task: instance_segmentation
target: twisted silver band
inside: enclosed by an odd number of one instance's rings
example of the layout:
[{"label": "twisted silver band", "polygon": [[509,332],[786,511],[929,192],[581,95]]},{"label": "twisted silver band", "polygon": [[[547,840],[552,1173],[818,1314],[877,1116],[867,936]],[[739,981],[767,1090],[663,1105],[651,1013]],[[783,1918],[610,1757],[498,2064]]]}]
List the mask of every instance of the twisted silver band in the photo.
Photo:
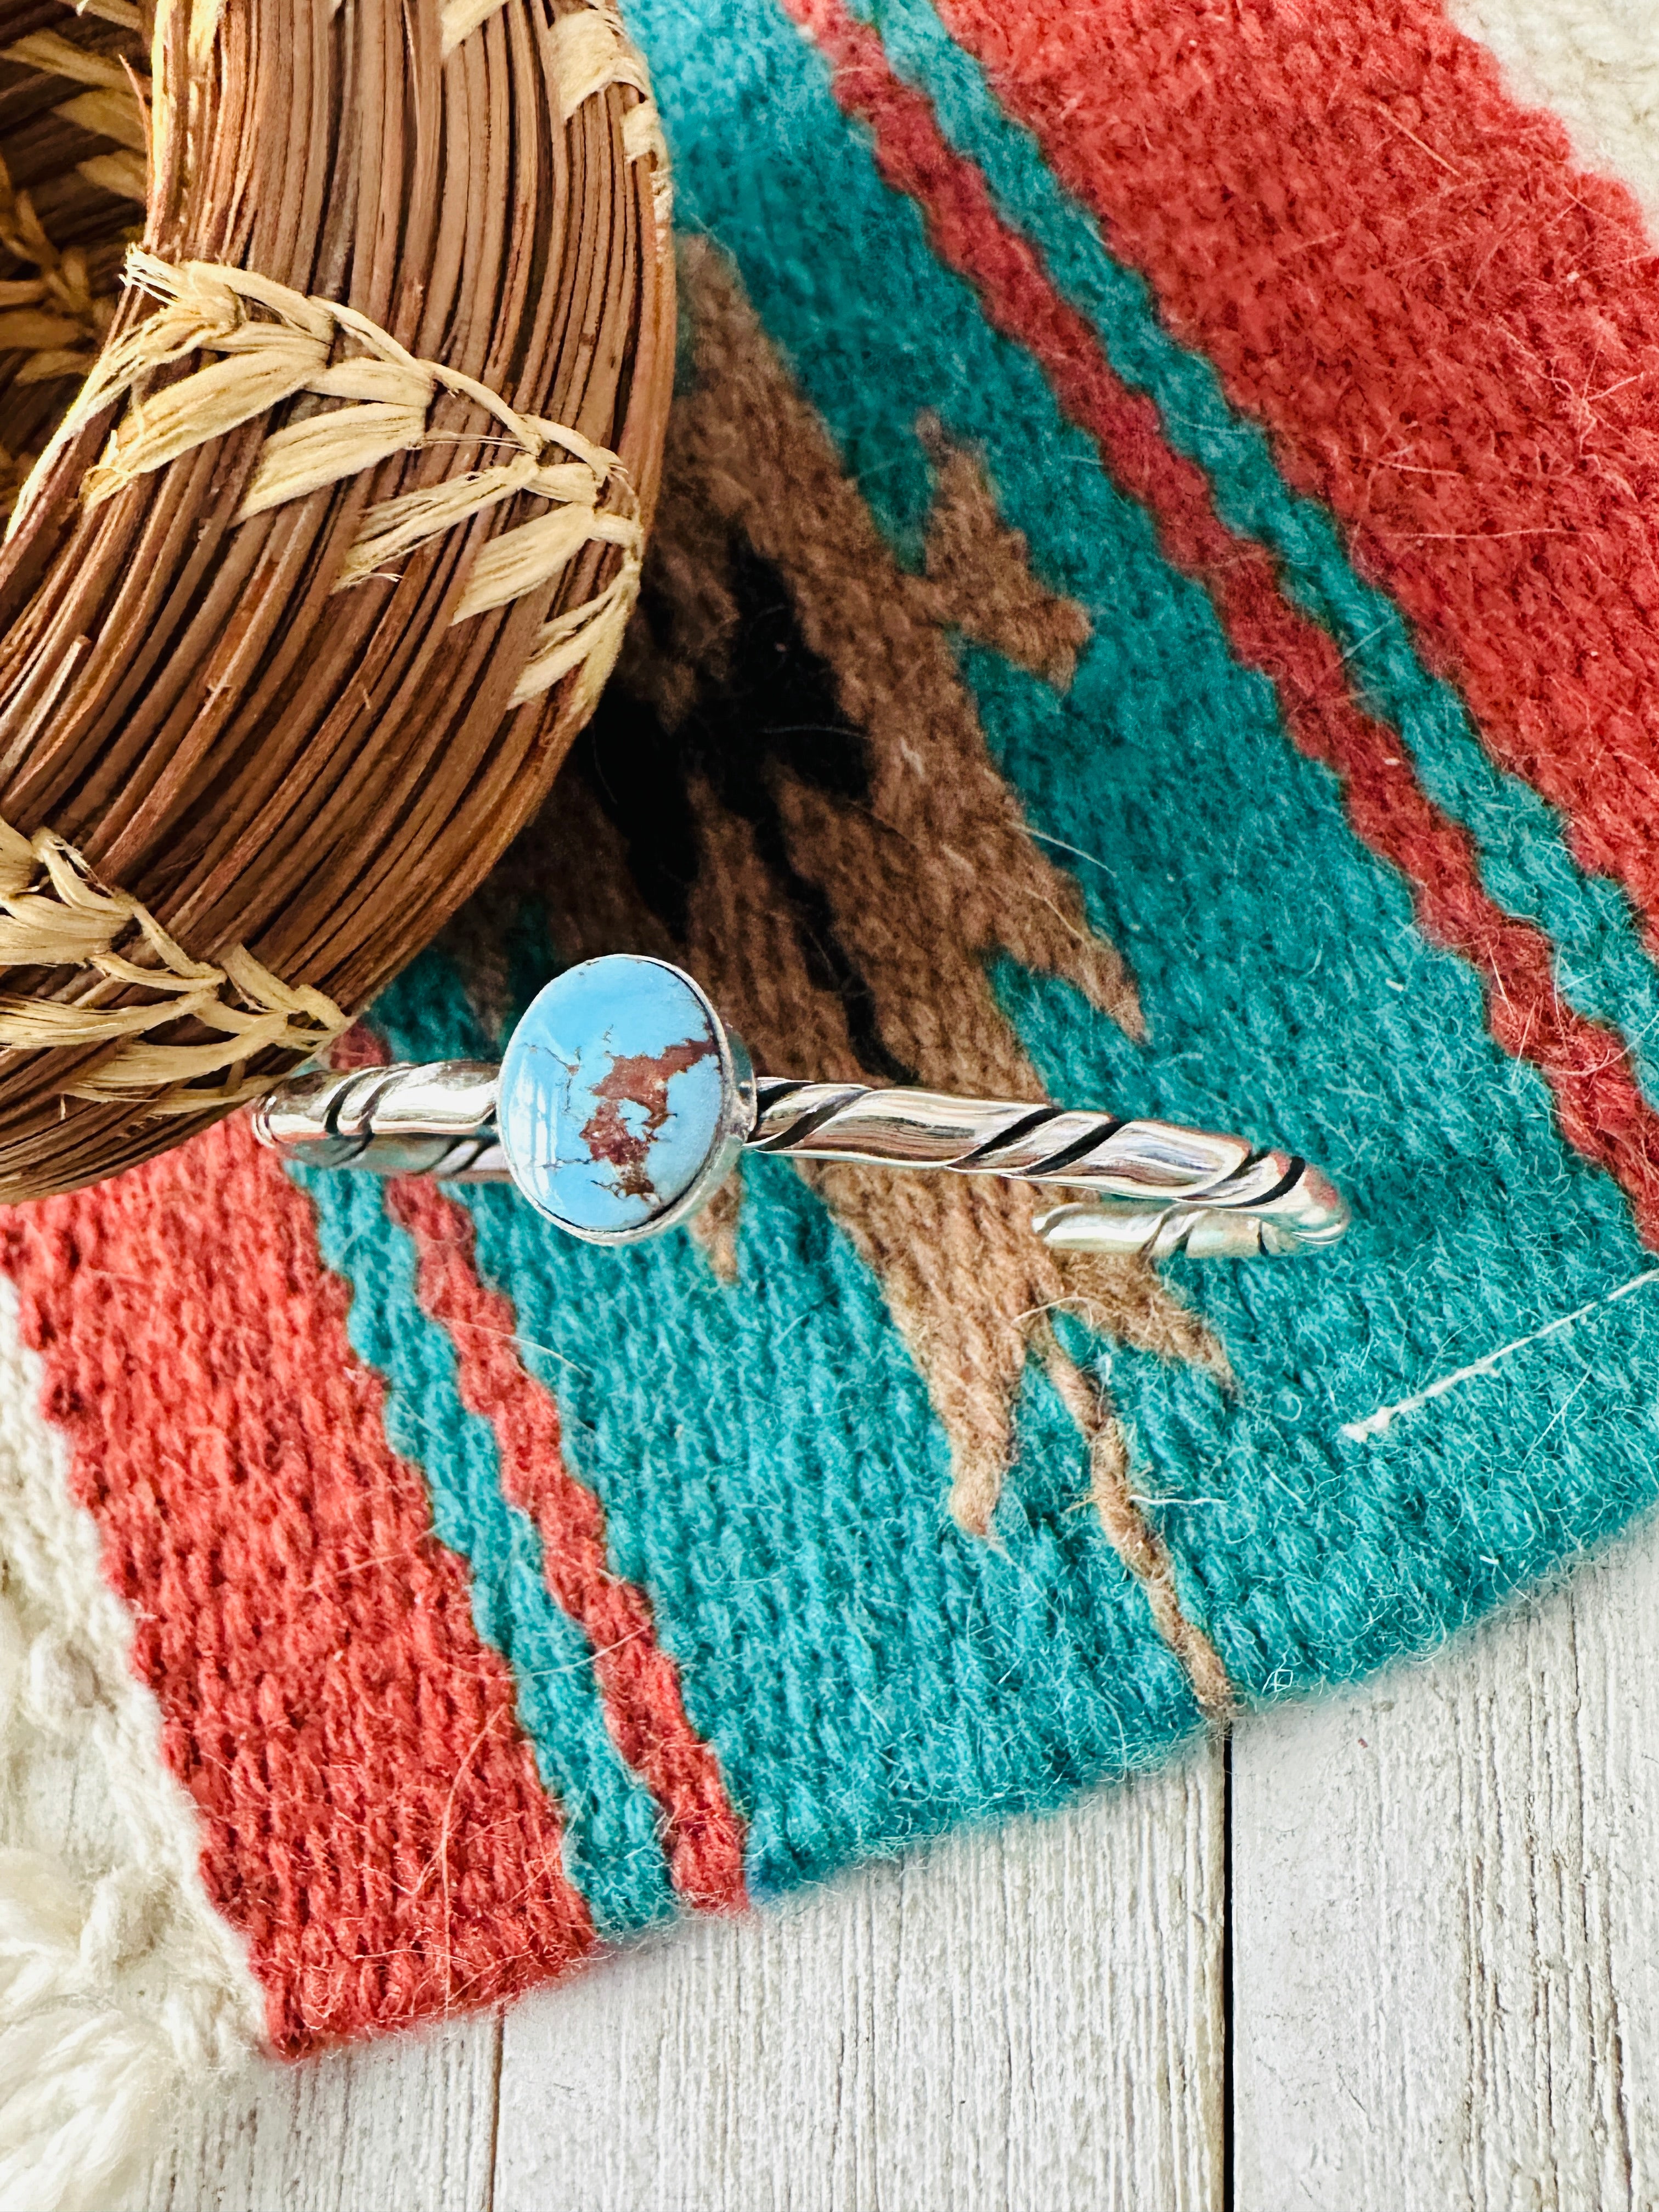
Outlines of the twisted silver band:
[{"label": "twisted silver band", "polygon": [[1279,1149],[1258,1150],[1240,1138],[1145,1120],[1124,1121],[1103,1112],[1006,1102],[975,1102],[921,1091],[872,1089],[757,1078],[757,1114],[747,1146],[800,1158],[940,1169],[1076,1188],[1091,1194],[1090,1202],[1061,1206],[1036,1218],[1037,1232],[1056,1248],[1164,1255],[1181,1249],[1196,1258],[1285,1254],[1337,1242],[1350,1218],[1344,1202],[1319,1170]]},{"label": "twisted silver band", "polygon": [[[1004,1176],[1087,1194],[1036,1217],[1036,1230],[1053,1248],[1162,1258],[1180,1250],[1197,1258],[1286,1255],[1329,1246],[1341,1238],[1350,1217],[1344,1200],[1316,1167],[1280,1149],[1257,1149],[1241,1138],[1028,1102],[969,1101],[933,1092],[745,1075],[744,1148],[794,1158]],[[318,1072],[293,1078],[254,1109],[258,1139],[307,1165],[476,1182],[508,1179],[511,1170],[495,1132],[496,1070],[489,1063],[459,1061],[372,1067],[337,1074]]]}]

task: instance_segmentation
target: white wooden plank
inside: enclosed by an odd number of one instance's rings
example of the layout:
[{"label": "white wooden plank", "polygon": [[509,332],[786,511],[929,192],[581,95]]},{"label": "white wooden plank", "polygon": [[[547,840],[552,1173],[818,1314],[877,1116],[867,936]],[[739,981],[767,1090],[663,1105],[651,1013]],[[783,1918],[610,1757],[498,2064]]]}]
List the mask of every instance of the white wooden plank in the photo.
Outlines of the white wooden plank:
[{"label": "white wooden plank", "polygon": [[1570,1584],[1490,1625],[1429,1665],[1401,1671],[1363,1693],[1322,1702],[1247,1726],[1233,1747],[1237,2212],[1493,2212],[1515,2206],[1613,2212],[1659,2202],[1659,1883],[1654,1876],[1659,1778],[1651,1717],[1659,1706],[1659,1543],[1650,1531]]},{"label": "white wooden plank", "polygon": [[[501,2023],[487,2014],[449,2022],[433,2031],[331,2053],[298,2067],[261,2063],[234,2074],[203,2076],[137,2201],[145,2212],[485,2212],[489,2202]],[[125,1832],[101,1756],[83,1734],[28,1727],[16,1733],[0,1771],[0,1844],[48,1853],[91,1884],[118,1862]],[[149,1991],[154,2002],[165,1998],[164,1979]]]},{"label": "white wooden plank", "polygon": [[[471,2016],[428,2032],[330,2053],[301,2066],[260,2063],[236,2075],[204,2077],[137,2200],[147,2212],[486,2212],[489,2200],[501,2023],[491,2016]],[[0,1842],[62,1856],[91,1881],[107,1869],[119,1825],[100,1762],[71,1741],[46,1735],[30,1741],[27,1757],[9,1760],[0,1796]]]},{"label": "white wooden plank", "polygon": [[144,2212],[486,2212],[489,2205],[500,2026],[494,2016],[471,2016],[419,2033],[331,2052],[301,2064],[263,2063],[233,2079],[205,2082],[193,2111],[181,2116],[176,2143],[151,2172]]},{"label": "white wooden plank", "polygon": [[1221,2199],[1223,1794],[1218,1752],[1206,1747],[1174,1770],[1097,1796],[1060,1818],[948,1843],[835,1884],[791,1910],[682,1930],[516,2008],[505,2021],[495,2211],[688,2212],[731,2205],[813,2212],[951,2210],[1212,2212]]}]

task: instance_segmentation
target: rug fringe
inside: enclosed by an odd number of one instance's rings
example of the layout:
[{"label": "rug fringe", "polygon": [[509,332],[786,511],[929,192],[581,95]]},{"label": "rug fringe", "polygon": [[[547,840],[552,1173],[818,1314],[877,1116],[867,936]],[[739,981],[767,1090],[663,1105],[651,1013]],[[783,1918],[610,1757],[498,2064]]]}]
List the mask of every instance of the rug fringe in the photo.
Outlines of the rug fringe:
[{"label": "rug fringe", "polygon": [[180,2092],[206,2061],[212,2021],[191,2017],[201,2004],[170,2003],[160,2015],[110,1999],[99,1953],[124,1917],[124,1875],[108,1875],[88,1893],[67,1865],[44,1854],[15,1850],[0,1854],[0,2203],[66,2212],[123,2201],[157,2151]]},{"label": "rug fringe", "polygon": [[72,1500],[63,1443],[40,1412],[40,1367],[17,1340],[15,1291],[0,1279],[0,2203],[40,2212],[106,2212],[131,2196],[164,2142],[182,2097],[213,2073],[240,2067],[264,2045],[261,1996],[235,1936],[210,1905],[198,1869],[200,1839],[193,1807],[163,1764],[159,1710],[130,1668],[131,1618],[100,1578],[94,1528]]}]

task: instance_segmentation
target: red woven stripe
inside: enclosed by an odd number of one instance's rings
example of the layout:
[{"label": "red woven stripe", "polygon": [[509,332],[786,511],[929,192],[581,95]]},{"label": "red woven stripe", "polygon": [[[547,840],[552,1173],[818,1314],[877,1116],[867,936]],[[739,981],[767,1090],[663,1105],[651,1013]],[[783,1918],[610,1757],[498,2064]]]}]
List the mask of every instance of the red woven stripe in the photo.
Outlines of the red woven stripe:
[{"label": "red woven stripe", "polygon": [[1113,250],[1149,275],[1171,329],[1213,361],[1233,401],[1267,423],[1289,480],[1329,504],[1346,528],[1358,563],[1408,611],[1431,662],[1462,687],[1494,753],[1563,808],[1580,861],[1621,879],[1650,922],[1659,916],[1659,575],[1654,516],[1659,471],[1659,260],[1623,187],[1575,170],[1559,125],[1510,102],[1490,56],[1449,28],[1430,0],[1363,0],[1327,9],[1297,0],[939,0],[952,33],[981,59],[1005,106],[1034,131],[1060,180],[1103,220]]},{"label": "red woven stripe", "polygon": [[695,1732],[684,1710],[678,1668],[657,1641],[648,1599],[637,1586],[614,1575],[608,1565],[603,1508],[594,1493],[571,1474],[562,1457],[558,1413],[553,1398],[522,1366],[514,1346],[518,1324],[511,1299],[480,1281],[475,1264],[473,1221],[463,1205],[419,1177],[402,1177],[387,1187],[388,1211],[415,1240],[418,1255],[417,1295],[428,1315],[448,1332],[456,1350],[462,1401],[495,1428],[504,1494],[533,1519],[542,1536],[547,1584],[561,1607],[586,1631],[593,1648],[595,1676],[613,1740],[664,1809],[669,1871],[677,1893],[696,1909],[732,1910],[745,1903],[743,1825],[726,1791],[714,1753]]},{"label": "red woven stripe", "polygon": [[246,1938],[277,2047],[295,2053],[317,2041],[507,1996],[592,1949],[589,1914],[562,1871],[560,1820],[516,1726],[509,1671],[475,1632],[461,1565],[434,1539],[422,1481],[385,1441],[380,1380],[354,1357],[346,1337],[347,1290],[320,1265],[310,1206],[240,1119],[102,1188],[0,1215],[0,1262],[18,1283],[24,1337],[46,1364],[46,1413],[67,1435],[75,1491],[100,1522],[106,1574],[134,1613],[136,1664],[161,1706],[166,1756],[202,1814],[204,1875],[215,1904]]},{"label": "red woven stripe", "polygon": [[1118,382],[1088,325],[1058,295],[1035,251],[998,218],[980,172],[948,148],[924,99],[896,79],[876,37],[848,17],[839,0],[785,0],[833,65],[837,100],[871,128],[883,177],[921,205],[939,258],[975,285],[989,320],[1040,361],[1064,409],[1095,441],[1115,481],[1151,510],[1166,558],[1208,588],[1239,659],[1270,678],[1297,744],[1340,773],[1349,816],[1360,836],[1406,876],[1425,932],[1469,960],[1484,977],[1492,1033],[1507,1051],[1534,1062],[1549,1080],[1563,1133],[1580,1152],[1615,1176],[1629,1196],[1644,1239],[1659,1247],[1659,1118],[1644,1103],[1618,1041],[1557,999],[1551,945],[1540,931],[1506,917],[1483,890],[1469,837],[1430,803],[1393,733],[1363,714],[1347,695],[1341,659],[1330,638],[1285,598],[1262,549],[1231,535],[1215,512],[1203,474],[1166,444],[1154,405]]}]

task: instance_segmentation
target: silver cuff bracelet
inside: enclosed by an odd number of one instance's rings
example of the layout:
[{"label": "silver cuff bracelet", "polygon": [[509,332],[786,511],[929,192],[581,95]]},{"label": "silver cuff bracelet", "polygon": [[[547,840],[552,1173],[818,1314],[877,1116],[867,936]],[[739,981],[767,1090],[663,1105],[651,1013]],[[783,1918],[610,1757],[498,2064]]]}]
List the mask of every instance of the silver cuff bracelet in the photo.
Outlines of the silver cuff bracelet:
[{"label": "silver cuff bracelet", "polygon": [[884,1089],[753,1074],[747,1054],[692,978],[664,961],[612,954],[567,970],[540,992],[514,1032],[501,1064],[465,1060],[303,1073],[287,1080],[253,1109],[257,1137],[300,1164],[472,1181],[510,1179],[537,1211],[573,1236],[601,1244],[634,1243],[688,1220],[726,1180],[744,1150],[809,1161],[1003,1176],[1078,1194],[1034,1217],[1035,1230],[1052,1248],[1159,1259],[1179,1251],[1200,1259],[1290,1255],[1334,1245],[1348,1226],[1348,1207],[1324,1175],[1300,1158],[1231,1136],[1042,1103],[965,1100],[917,1089]]}]

